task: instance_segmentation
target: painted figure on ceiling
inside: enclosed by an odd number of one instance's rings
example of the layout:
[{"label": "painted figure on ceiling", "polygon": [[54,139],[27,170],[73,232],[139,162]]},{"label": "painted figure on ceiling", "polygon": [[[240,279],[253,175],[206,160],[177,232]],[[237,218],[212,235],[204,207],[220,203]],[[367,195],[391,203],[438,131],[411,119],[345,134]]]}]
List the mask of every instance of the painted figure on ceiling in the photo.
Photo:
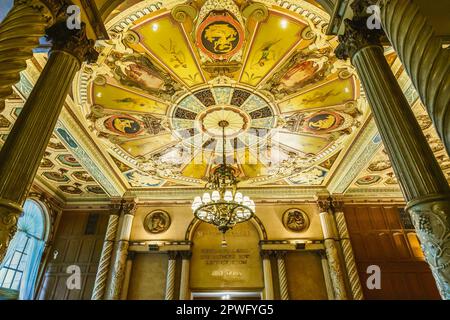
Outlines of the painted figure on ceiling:
[{"label": "painted figure on ceiling", "polygon": [[213,44],[213,51],[216,53],[227,53],[234,49],[237,43],[238,39],[238,33],[234,27],[229,24],[223,23],[215,23],[217,24],[212,24],[207,27],[204,32],[204,38],[208,41]]}]

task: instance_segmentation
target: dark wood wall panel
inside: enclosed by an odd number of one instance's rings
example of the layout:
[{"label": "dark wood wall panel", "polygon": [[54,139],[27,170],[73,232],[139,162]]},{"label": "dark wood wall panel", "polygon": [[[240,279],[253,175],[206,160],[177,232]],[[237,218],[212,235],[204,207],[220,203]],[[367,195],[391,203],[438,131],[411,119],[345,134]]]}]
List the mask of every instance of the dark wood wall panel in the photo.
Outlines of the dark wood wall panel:
[{"label": "dark wood wall panel", "polygon": [[[50,255],[48,263],[41,286],[38,290],[37,298],[43,300],[90,300],[94,284],[99,260],[102,248],[108,220],[108,215],[104,213],[99,213],[99,217],[94,234],[86,234],[86,226],[88,222],[89,215],[98,213],[81,212],[63,212],[62,217]],[[81,272],[81,290],[69,290],[66,283],[69,276],[66,269],[72,265],[80,266]],[[58,253],[56,259],[52,259],[55,249]]]},{"label": "dark wood wall panel", "polygon": [[[414,229],[409,225],[403,225],[400,216],[401,206],[389,205],[346,205],[344,211],[355,256],[356,263],[366,299],[440,299],[435,283],[428,265],[425,261]],[[381,270],[381,290],[369,290],[366,284],[368,277],[367,268],[371,265],[378,265]]]}]

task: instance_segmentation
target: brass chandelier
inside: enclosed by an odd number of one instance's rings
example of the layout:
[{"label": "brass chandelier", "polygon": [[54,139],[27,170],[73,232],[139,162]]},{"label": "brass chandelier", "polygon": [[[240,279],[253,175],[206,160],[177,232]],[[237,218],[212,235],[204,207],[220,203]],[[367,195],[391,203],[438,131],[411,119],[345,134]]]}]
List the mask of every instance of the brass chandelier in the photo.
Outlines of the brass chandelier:
[{"label": "brass chandelier", "polygon": [[237,173],[235,169],[230,165],[226,165],[225,138],[225,129],[230,124],[225,120],[221,120],[218,124],[222,129],[222,137],[223,147],[222,154],[223,160],[222,164],[215,169],[209,177],[205,188],[206,190],[202,197],[196,196],[191,206],[195,216],[202,221],[215,225],[224,234],[238,223],[245,222],[252,218],[255,212],[255,203],[248,196],[244,196],[241,192],[237,192],[237,185],[238,181],[236,177]]}]

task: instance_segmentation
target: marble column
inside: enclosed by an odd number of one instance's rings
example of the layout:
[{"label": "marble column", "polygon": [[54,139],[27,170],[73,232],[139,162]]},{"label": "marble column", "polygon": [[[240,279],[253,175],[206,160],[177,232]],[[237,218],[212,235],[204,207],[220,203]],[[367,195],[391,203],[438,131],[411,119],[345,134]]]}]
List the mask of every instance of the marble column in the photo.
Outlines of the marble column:
[{"label": "marble column", "polygon": [[128,293],[131,275],[133,264],[134,259],[136,254],[135,252],[129,252],[127,256],[124,279],[123,283],[123,287],[121,291],[121,295],[120,300],[127,300]]},{"label": "marble column", "polygon": [[[381,9],[380,15],[382,27],[395,50],[427,110],[439,135],[443,141],[447,151],[450,155],[450,50],[442,48],[442,42],[434,33],[433,28],[422,11],[414,1],[406,0],[383,0],[377,1]],[[375,0],[365,4],[364,1],[359,0],[359,6],[366,6]],[[354,10],[362,10],[361,7]]]},{"label": "marble column", "polygon": [[340,247],[341,247],[345,264],[347,276],[350,286],[352,296],[354,300],[363,300],[363,293],[356,265],[352,247],[350,240],[347,226],[343,210],[343,202],[338,200],[333,199],[334,216],[339,236]]},{"label": "marble column", "polygon": [[71,30],[67,29],[65,22],[60,22],[47,29],[47,36],[52,42],[52,49],[48,60],[40,76],[15,123],[0,153],[0,260],[4,257],[10,240],[15,234],[18,217],[22,210],[22,206],[34,179],[38,168],[75,75],[80,68],[83,61],[94,62],[98,55],[93,46],[95,41],[87,39],[84,24],[80,30]]},{"label": "marble column", "polygon": [[429,264],[441,295],[445,299],[450,299],[450,189],[445,177],[439,166],[401,89],[384,56],[383,48],[380,43],[381,30],[368,30],[366,25],[367,17],[362,13],[358,14],[351,20],[345,20],[345,33],[339,37],[340,44],[336,51],[337,57],[341,59],[351,58],[352,63],[356,68],[370,104],[378,129],[407,203],[407,209],[410,214],[423,249],[426,259]]},{"label": "marble column", "polygon": [[333,285],[331,280],[330,273],[328,265],[328,260],[325,252],[324,251],[320,251],[320,255],[321,261],[324,277],[325,284],[328,298],[328,300],[334,300],[334,292]]},{"label": "marble column", "polygon": [[351,299],[346,286],[346,274],[345,265],[343,261],[339,241],[339,237],[331,206],[331,198],[325,199],[319,198],[317,202],[321,212],[320,217],[324,238],[325,253],[327,257],[329,270],[334,292],[334,296],[336,300],[347,300]]},{"label": "marble column", "polygon": [[285,261],[286,252],[284,251],[279,251],[276,253],[278,272],[279,283],[280,293],[280,299],[283,300],[289,300],[288,282],[287,277]]},{"label": "marble column", "polygon": [[110,275],[106,298],[108,300],[118,300],[121,298],[124,281],[130,236],[131,234],[131,229],[136,208],[136,202],[132,201],[123,203],[122,212],[119,223],[119,227],[114,248],[113,262]]},{"label": "marble column", "polygon": [[[13,6],[4,19],[0,24],[0,65],[2,65],[0,73],[0,101],[2,101],[13,92],[11,87],[20,81],[20,72],[26,69],[26,61],[33,57],[33,49],[39,45],[39,39],[45,35],[45,30],[54,23],[57,18],[65,11],[67,5],[64,1],[56,0],[15,0]],[[4,108],[0,107],[0,111]]]},{"label": "marble column", "polygon": [[192,252],[190,251],[184,251],[180,253],[182,258],[181,274],[180,287],[180,295],[179,299],[182,300],[190,300],[190,288],[189,284],[190,274],[190,261],[192,256]]},{"label": "marble column", "polygon": [[117,232],[119,223],[119,215],[122,209],[120,205],[115,204],[111,207],[113,212],[109,217],[109,219],[105,237],[101,254],[98,268],[91,300],[103,300],[105,295],[108,275],[110,271],[111,262],[115,240],[117,236]]},{"label": "marble column", "polygon": [[166,285],[165,300],[174,300],[175,296],[175,287],[176,265],[176,260],[177,252],[173,251],[169,251],[171,252],[168,252],[168,267],[166,281]]},{"label": "marble column", "polygon": [[271,262],[270,257],[271,253],[267,251],[262,251],[261,253],[263,266],[264,284],[264,300],[274,300],[274,296],[273,279]]}]

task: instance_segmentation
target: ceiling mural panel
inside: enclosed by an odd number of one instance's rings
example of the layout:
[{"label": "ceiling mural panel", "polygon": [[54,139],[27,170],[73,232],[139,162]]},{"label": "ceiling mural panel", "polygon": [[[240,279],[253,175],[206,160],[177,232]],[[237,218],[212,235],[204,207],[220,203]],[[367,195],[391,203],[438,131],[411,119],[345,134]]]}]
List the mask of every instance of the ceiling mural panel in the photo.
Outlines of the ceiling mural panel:
[{"label": "ceiling mural panel", "polygon": [[188,86],[195,86],[204,82],[202,74],[192,51],[191,46],[186,37],[179,23],[174,20],[169,12],[161,16],[144,22],[132,29],[137,35],[139,43],[148,53],[156,59],[169,70]]},{"label": "ceiling mural panel", "polygon": [[[227,162],[232,163],[239,176],[241,186],[276,186],[285,185],[324,186],[339,161],[338,153],[350,143],[367,117],[366,105],[360,103],[359,83],[351,66],[337,60],[333,53],[336,40],[324,34],[324,26],[317,17],[311,20],[302,15],[274,6],[267,6],[267,14],[253,15],[253,8],[228,0],[208,1],[163,9],[128,20],[129,26],[121,31],[110,31],[111,40],[101,42],[99,49],[101,53],[98,63],[83,69],[78,82],[78,100],[92,133],[112,157],[112,162],[132,188],[146,188],[184,186],[203,187],[209,174],[222,162],[222,135],[225,135],[225,150]],[[223,133],[219,124],[222,120],[230,123]]]},{"label": "ceiling mural panel", "polygon": [[266,21],[259,26],[252,44],[244,67],[242,71],[241,82],[247,84],[254,86],[258,85],[271,70],[299,43],[302,38],[302,31],[308,26],[303,21],[292,19],[286,15],[278,14],[272,11]]}]

